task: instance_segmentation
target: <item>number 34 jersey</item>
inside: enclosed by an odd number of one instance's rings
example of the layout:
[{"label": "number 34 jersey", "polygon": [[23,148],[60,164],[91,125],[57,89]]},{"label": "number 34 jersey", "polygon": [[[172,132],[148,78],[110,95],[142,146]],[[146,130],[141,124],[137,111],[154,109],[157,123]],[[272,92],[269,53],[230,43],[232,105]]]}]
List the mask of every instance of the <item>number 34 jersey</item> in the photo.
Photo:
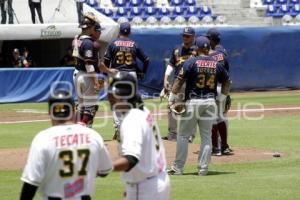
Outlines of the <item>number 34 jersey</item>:
[{"label": "number 34 jersey", "polygon": [[22,175],[21,180],[32,185],[38,186],[41,194],[42,199],[48,199],[49,196],[54,197],[58,197],[64,199],[81,199],[80,196],[84,195],[88,195],[92,196],[94,188],[94,180],[97,174],[108,174],[112,168],[112,163],[102,138],[98,133],[93,130],[77,124],[70,125],[60,125],[49,128],[37,134],[32,142],[26,165]]},{"label": "number 34 jersey", "polygon": [[115,68],[122,71],[138,71],[137,58],[141,60],[143,63],[147,60],[149,59],[144,53],[141,48],[139,48],[136,42],[128,38],[118,38],[110,43],[104,56],[104,59],[110,61],[110,67]]},{"label": "number 34 jersey", "polygon": [[200,55],[194,58],[192,58],[185,62],[182,69],[179,74],[179,77],[186,80],[186,84],[185,95],[186,100],[193,99],[200,99],[215,98],[216,92],[217,83],[222,83],[230,78],[229,77],[226,69],[211,56]]}]

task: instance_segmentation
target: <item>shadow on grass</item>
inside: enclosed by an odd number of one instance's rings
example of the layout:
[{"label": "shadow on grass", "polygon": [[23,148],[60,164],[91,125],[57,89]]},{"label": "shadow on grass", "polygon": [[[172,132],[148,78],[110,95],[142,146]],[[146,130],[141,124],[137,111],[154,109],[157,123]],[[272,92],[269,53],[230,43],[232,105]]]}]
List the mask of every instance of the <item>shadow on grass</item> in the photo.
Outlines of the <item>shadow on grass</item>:
[{"label": "shadow on grass", "polygon": [[[223,175],[234,174],[237,172],[228,172],[214,171],[209,171],[207,175],[208,176],[219,175]],[[183,173],[183,175],[193,175],[198,176],[198,173],[196,172],[192,172],[190,173]]]}]

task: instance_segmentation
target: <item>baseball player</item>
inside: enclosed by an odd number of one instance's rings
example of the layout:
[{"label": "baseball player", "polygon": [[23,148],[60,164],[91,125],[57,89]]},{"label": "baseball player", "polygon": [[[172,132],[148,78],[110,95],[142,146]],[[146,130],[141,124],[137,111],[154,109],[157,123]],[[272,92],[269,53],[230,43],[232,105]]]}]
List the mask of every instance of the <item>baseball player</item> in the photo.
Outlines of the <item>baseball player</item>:
[{"label": "baseball player", "polygon": [[163,143],[161,139],[159,129],[154,117],[146,107],[144,107],[142,99],[137,93],[137,80],[130,73],[121,71],[114,76],[110,82],[108,92],[108,98],[112,109],[122,113],[122,121],[120,129],[120,138],[119,151],[120,157],[113,162],[114,170],[117,171],[123,171],[122,179],[126,185],[126,200],[166,200],[169,198],[170,186],[170,181],[165,169],[166,167],[165,151]]},{"label": "baseball player", "polygon": [[76,62],[74,74],[74,83],[78,97],[77,116],[77,121],[88,126],[88,127],[92,127],[93,121],[94,118],[98,109],[97,101],[98,97],[98,93],[103,85],[99,82],[97,74],[101,72],[100,71],[108,73],[113,73],[117,70],[112,69],[108,69],[103,63],[99,62],[99,45],[98,40],[101,34],[102,29],[96,18],[93,13],[89,12],[84,15],[84,18],[80,26],[82,30],[81,34],[76,36],[73,41],[73,55],[76,59]]},{"label": "baseball player", "polygon": [[[195,34],[195,30],[191,27],[185,27],[183,30],[182,35],[182,39],[183,43],[179,45],[176,46],[173,50],[168,64],[167,67],[164,78],[164,86],[163,90],[167,93],[171,90],[176,76],[177,76],[184,62],[189,59],[196,56],[196,47],[194,44]],[[168,108],[168,135],[162,138],[165,140],[176,141],[177,135],[177,119],[176,115],[172,112],[171,111],[169,107]],[[182,89],[181,93],[184,93],[184,87],[182,87]],[[193,138],[192,136],[189,141],[192,142]],[[182,100],[185,98],[181,96]],[[194,133],[193,136],[195,135]]]},{"label": "baseball player", "polygon": [[[149,63],[149,57],[146,56],[143,51],[136,42],[130,39],[129,36],[131,32],[131,28],[130,23],[126,22],[120,24],[120,28],[119,37],[108,45],[108,47],[104,56],[104,61],[105,65],[116,69],[120,71],[125,71],[130,73],[134,76],[139,79],[143,79],[145,74],[146,74]],[[114,118],[114,122],[115,132],[113,139],[117,138],[119,134],[120,118],[120,113],[114,111],[113,114]],[[143,64],[143,70],[139,69],[137,62],[137,58],[141,60]]]},{"label": "baseball player", "polygon": [[61,200],[65,199],[80,200],[91,200],[94,188],[94,180],[97,175],[105,177],[112,169],[112,163],[109,155],[101,136],[95,131],[79,124],[74,124],[73,120],[74,116],[74,102],[69,92],[58,90],[52,94],[49,100],[49,114],[52,121],[53,127],[44,130],[37,134],[33,140],[31,145],[26,165],[21,178],[24,183],[21,191],[20,200],[32,200],[38,188],[42,200]]},{"label": "baseball player", "polygon": [[[212,154],[215,155],[231,155],[232,151],[229,147],[228,142],[227,144],[228,132],[228,123],[227,112],[230,108],[231,100],[229,94],[225,100],[220,102],[220,101],[217,102],[218,110],[217,120],[213,126],[212,131]],[[214,28],[212,28],[208,30],[206,35],[209,39],[211,44],[211,48],[210,55],[224,67],[227,71],[229,74],[229,64],[227,58],[227,53],[223,46],[220,43],[221,37],[220,39],[220,34],[218,30]],[[220,93],[221,86],[219,84],[217,87],[218,93]],[[220,135],[221,147],[222,148],[219,148],[219,137]]]},{"label": "baseball player", "polygon": [[[198,124],[200,131],[201,142],[200,151],[198,158],[198,175],[206,175],[208,172],[208,167],[211,157],[211,133],[212,125],[215,119],[217,110],[215,100],[218,99],[224,99],[228,93],[230,84],[228,75],[225,69],[213,58],[209,56],[210,44],[209,40],[205,36],[201,36],[196,39],[196,43],[198,56],[190,59],[184,63],[183,67],[175,81],[169,97],[169,103],[173,109],[183,109],[183,104],[176,105],[177,95],[185,81],[186,83],[185,98],[186,102],[185,106],[186,106],[185,110],[180,119],[179,135],[177,140],[176,157],[174,162],[169,171],[170,174],[181,175],[186,161],[188,149],[188,139],[196,125]],[[217,82],[222,84],[221,94],[216,97],[217,91],[216,92]]]}]

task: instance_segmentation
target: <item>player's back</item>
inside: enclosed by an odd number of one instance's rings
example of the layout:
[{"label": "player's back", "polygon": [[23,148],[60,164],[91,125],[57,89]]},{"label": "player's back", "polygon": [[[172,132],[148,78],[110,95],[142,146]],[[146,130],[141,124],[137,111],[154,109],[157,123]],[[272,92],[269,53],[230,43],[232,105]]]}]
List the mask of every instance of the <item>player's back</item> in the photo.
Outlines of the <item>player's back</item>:
[{"label": "player's back", "polygon": [[136,71],[137,63],[136,59],[139,55],[139,51],[135,41],[132,40],[128,38],[118,38],[112,42],[107,51],[108,51],[109,56],[111,59],[111,66],[114,68],[124,71]]},{"label": "player's back", "polygon": [[[151,177],[156,176],[161,172],[165,171],[166,165],[165,153],[165,149],[163,144],[159,130],[154,117],[146,107],[144,110],[136,109],[131,109],[125,118],[121,125],[121,139],[123,143],[121,147],[127,147],[127,151],[128,151],[134,154],[138,157],[139,161],[136,166],[129,171],[123,174],[123,179],[127,182],[136,183]],[[121,152],[125,153],[126,156],[126,152]],[[133,145],[138,144],[140,145]]]},{"label": "player's back", "polygon": [[[81,199],[81,197],[87,195],[92,197],[94,183],[94,179],[98,173],[101,174],[107,174],[111,169],[111,161],[107,153],[103,140],[99,134],[93,130],[77,124],[71,125],[62,125],[54,126],[38,134],[33,141],[31,151],[38,151],[29,155],[37,155],[28,161],[28,162],[23,174],[22,179],[28,180],[34,182],[40,186],[41,195],[44,199],[48,199],[48,197],[56,197],[64,199],[70,198],[73,199]],[[39,166],[36,170],[32,168]]]},{"label": "player's back", "polygon": [[218,79],[217,74],[219,64],[218,63],[212,56],[205,56],[201,55],[187,61],[184,65],[183,67],[185,72],[186,86],[185,96],[186,100],[195,98],[200,99],[215,98],[216,94],[217,79]]}]

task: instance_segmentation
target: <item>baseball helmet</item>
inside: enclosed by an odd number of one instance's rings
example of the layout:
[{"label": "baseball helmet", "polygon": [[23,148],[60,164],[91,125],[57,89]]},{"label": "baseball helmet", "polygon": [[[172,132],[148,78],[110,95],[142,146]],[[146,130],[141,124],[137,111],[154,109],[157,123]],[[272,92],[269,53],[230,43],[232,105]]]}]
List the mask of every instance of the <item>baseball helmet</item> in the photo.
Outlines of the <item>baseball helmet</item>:
[{"label": "baseball helmet", "polygon": [[137,94],[137,79],[132,75],[128,72],[123,71],[119,71],[118,73],[109,79],[109,82],[108,93],[113,94],[116,98],[124,100],[127,100],[132,98],[136,96]]},{"label": "baseball helmet", "polygon": [[73,99],[71,93],[65,90],[57,90],[53,92],[52,93],[48,101],[49,113],[52,119],[63,120],[70,120],[73,115],[75,104]]}]

